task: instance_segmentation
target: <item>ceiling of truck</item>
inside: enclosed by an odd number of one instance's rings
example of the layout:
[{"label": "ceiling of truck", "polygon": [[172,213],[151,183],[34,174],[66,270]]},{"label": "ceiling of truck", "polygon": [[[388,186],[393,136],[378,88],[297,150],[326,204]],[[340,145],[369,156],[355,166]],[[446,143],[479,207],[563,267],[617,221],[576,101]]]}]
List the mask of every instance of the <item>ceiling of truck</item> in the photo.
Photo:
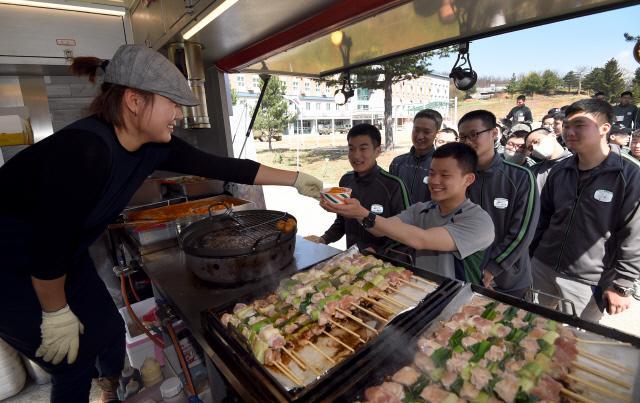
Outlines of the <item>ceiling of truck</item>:
[{"label": "ceiling of truck", "polygon": [[[441,0],[415,0],[407,2],[396,2],[395,6],[359,20],[349,15],[341,24],[331,20],[329,15],[318,15],[307,20],[306,24],[314,23],[319,27],[313,35],[300,32],[304,26],[291,26],[288,31],[282,32],[216,60],[218,67],[228,72],[246,71],[309,76],[322,76],[408,53],[412,53],[534,26],[635,4],[640,1],[606,0]],[[201,40],[206,43],[214,31],[218,34],[224,32],[223,26],[232,26],[235,21],[227,20],[226,17],[214,22],[203,31]],[[455,3],[454,9],[446,7],[447,3]],[[339,30],[342,34],[334,34],[332,42],[332,33]],[[328,20],[322,29],[322,20]],[[334,3],[335,14],[339,10]],[[288,39],[289,45],[281,45]],[[368,14],[372,11],[363,7]],[[235,10],[241,15],[243,10]]]},{"label": "ceiling of truck", "polygon": [[[323,76],[409,53],[413,53],[580,16],[638,4],[639,0],[389,0],[240,0],[220,16],[205,27],[191,40],[203,43],[205,63],[229,72],[245,71],[308,76]],[[81,0],[82,2],[121,6],[131,9],[139,0]],[[195,8],[200,14],[193,17],[202,18],[206,13],[204,8],[221,4],[223,0],[198,0]],[[150,3],[170,0],[145,0]]]}]

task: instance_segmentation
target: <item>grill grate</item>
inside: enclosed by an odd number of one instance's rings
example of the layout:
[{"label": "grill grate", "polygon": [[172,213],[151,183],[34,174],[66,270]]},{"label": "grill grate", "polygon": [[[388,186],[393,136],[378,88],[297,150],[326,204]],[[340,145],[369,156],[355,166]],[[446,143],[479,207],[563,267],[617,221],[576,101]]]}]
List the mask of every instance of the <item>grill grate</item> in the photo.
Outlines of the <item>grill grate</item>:
[{"label": "grill grate", "polygon": [[214,251],[219,250],[250,250],[259,246],[263,246],[270,242],[278,241],[284,233],[276,227],[279,220],[286,220],[291,217],[286,213],[277,211],[259,210],[233,212],[229,210],[222,216],[217,216],[221,225],[216,225],[199,232],[188,244],[200,250]]}]

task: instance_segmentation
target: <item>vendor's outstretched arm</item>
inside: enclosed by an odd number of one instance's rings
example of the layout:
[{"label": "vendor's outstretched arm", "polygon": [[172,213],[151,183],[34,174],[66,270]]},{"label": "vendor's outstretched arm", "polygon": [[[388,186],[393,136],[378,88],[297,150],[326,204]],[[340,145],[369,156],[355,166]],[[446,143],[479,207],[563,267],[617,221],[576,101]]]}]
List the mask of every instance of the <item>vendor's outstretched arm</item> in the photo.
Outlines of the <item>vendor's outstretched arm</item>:
[{"label": "vendor's outstretched arm", "polygon": [[272,185],[293,186],[294,183],[298,174],[297,172],[278,169],[269,167],[265,165],[261,164],[254,181],[254,185]]}]

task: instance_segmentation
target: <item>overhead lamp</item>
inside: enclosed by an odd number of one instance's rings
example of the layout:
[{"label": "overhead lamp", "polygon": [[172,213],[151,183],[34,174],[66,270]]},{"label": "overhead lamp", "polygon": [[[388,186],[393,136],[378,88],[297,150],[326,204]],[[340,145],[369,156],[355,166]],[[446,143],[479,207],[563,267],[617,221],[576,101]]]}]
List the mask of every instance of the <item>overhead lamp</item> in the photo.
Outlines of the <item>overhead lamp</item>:
[{"label": "overhead lamp", "polygon": [[121,8],[104,6],[98,7],[71,4],[67,2],[63,3],[51,2],[45,2],[26,0],[0,0],[0,4],[5,4],[41,8],[56,9],[60,10],[84,12],[89,13],[106,15],[121,16],[125,16],[125,10]]},{"label": "overhead lamp", "polygon": [[207,14],[206,16],[199,21],[192,27],[182,34],[184,40],[188,40],[196,34],[212,21],[217,18],[239,1],[240,0],[224,0],[224,1]]},{"label": "overhead lamp", "polygon": [[342,88],[335,91],[334,96],[334,102],[339,105],[343,105],[347,103],[348,99],[354,96],[354,90],[352,87],[350,79],[348,73],[344,75]]},{"label": "overhead lamp", "polygon": [[[450,74],[449,77],[453,79],[455,87],[459,90],[464,91],[471,89],[477,83],[477,73],[472,68],[469,53],[468,55],[469,47],[469,43],[465,42],[459,46],[459,50],[458,57]],[[469,67],[462,67],[466,65]]]}]

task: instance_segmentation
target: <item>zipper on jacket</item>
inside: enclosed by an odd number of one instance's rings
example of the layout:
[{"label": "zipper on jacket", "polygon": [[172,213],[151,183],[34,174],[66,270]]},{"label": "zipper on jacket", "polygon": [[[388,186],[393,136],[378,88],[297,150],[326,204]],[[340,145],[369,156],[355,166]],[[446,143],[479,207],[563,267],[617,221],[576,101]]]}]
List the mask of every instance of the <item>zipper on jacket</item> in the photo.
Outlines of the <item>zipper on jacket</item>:
[{"label": "zipper on jacket", "polygon": [[[558,272],[560,262],[565,248],[568,234],[571,228],[576,207],[581,198],[582,195],[585,189],[589,184],[585,184],[577,196],[577,198],[574,203],[571,210],[570,219],[566,230],[564,234],[563,240],[558,258],[555,266],[554,271]],[[579,177],[578,182],[579,184]]]},{"label": "zipper on jacket", "polygon": [[419,168],[419,159],[417,158],[415,158],[415,166],[412,179],[411,182],[411,187],[409,191],[409,195],[413,195],[413,190],[415,182],[416,176],[416,174]]}]

